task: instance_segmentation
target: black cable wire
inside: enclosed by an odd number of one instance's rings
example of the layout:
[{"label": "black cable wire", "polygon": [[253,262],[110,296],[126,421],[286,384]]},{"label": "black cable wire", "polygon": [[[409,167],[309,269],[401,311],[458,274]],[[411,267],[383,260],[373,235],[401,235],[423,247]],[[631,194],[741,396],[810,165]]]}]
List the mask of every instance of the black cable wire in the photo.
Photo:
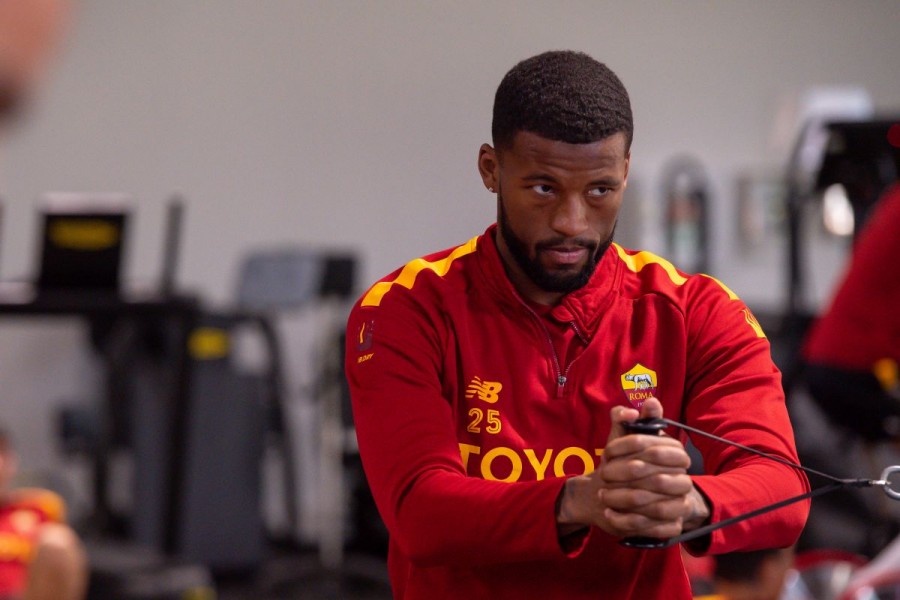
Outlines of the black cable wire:
[{"label": "black cable wire", "polygon": [[784,465],[799,469],[835,482],[838,482],[848,486],[858,486],[860,487],[871,484],[871,480],[867,479],[842,479],[814,469],[810,468],[804,466],[785,459],[721,437],[687,425],[665,418],[653,419],[668,425],[721,442],[769,459]]},{"label": "black cable wire", "polygon": [[630,433],[660,434],[664,426],[671,426],[727,444],[791,467],[796,468],[832,481],[832,483],[812,490],[806,493],[719,521],[667,539],[647,537],[631,537],[623,539],[620,543],[624,546],[641,549],[660,549],[704,536],[716,530],[789,505],[805,499],[816,497],[846,487],[864,487],[875,485],[875,480],[861,478],[855,479],[842,479],[798,464],[779,457],[666,418],[645,418],[624,425]]},{"label": "black cable wire", "polygon": [[847,486],[847,484],[840,482],[834,482],[827,485],[797,496],[745,513],[695,529],[671,538],[663,539],[644,537],[638,537],[626,538],[622,541],[622,545],[630,547],[645,549],[660,549],[701,537],[716,530],[736,523],[789,505],[799,501],[828,493]]}]

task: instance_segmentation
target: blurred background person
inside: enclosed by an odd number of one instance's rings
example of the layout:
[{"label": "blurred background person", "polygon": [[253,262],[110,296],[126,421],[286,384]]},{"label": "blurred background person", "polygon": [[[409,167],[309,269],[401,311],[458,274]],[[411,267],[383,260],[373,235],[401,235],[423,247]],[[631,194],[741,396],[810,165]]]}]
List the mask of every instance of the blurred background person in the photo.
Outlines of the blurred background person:
[{"label": "blurred background person", "polygon": [[[876,475],[884,461],[878,454],[900,441],[900,379],[897,374],[900,351],[900,264],[900,185],[893,185],[878,201],[855,241],[842,279],[828,308],[813,324],[804,344],[804,379],[811,398],[828,420],[836,437],[845,438],[838,445],[848,457],[852,447],[857,447]],[[896,508],[880,494],[866,494],[861,490],[846,490],[820,501],[812,514],[830,507],[856,522],[856,536],[833,539],[845,550],[873,557],[900,532]],[[832,453],[819,458],[822,467],[835,463],[836,455]],[[802,544],[822,545],[821,541],[810,540],[814,533],[811,528]]]},{"label": "blurred background person", "polygon": [[895,185],[879,201],[854,245],[847,269],[829,307],[812,327],[805,346],[806,378],[813,397],[834,424],[850,430],[869,442],[900,440],[900,380],[897,375],[900,352],[900,265],[897,261],[900,252],[900,185]]},{"label": "blurred background person", "polygon": [[84,550],[76,534],[65,522],[65,507],[62,499],[52,491],[35,488],[14,488],[13,483],[18,467],[17,457],[8,434],[0,430],[0,600],[77,600],[84,597],[87,583],[87,563]]},{"label": "blurred background person", "polygon": [[[76,600],[84,597],[87,583],[87,561],[80,541],[72,529],[64,523],[65,509],[62,499],[52,491],[33,488],[16,489],[12,486],[19,465],[9,434],[0,430],[0,598],[4,600]],[[61,0],[13,0],[0,2],[0,126],[6,129],[23,110],[34,93],[61,35],[69,9],[68,2]]]},{"label": "blurred background person", "polygon": [[0,2],[0,119],[5,125],[27,105],[27,100],[35,91],[37,83],[41,78],[58,42],[69,11],[69,3],[64,0],[17,0]]}]

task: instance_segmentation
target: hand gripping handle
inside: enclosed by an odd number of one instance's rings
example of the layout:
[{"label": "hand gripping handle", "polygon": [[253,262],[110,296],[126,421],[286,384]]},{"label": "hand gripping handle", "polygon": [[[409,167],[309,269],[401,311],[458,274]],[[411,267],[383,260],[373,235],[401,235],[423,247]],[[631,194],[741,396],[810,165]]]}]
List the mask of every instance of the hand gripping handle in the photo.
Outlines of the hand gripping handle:
[{"label": "hand gripping handle", "polygon": [[[626,433],[631,434],[659,435],[669,425],[661,419],[653,418],[642,418],[633,422],[623,423]],[[670,545],[669,540],[642,536],[627,537],[620,541],[620,544],[627,547],[641,549],[653,549],[664,548]]]},{"label": "hand gripping handle", "polygon": [[797,502],[849,487],[866,487],[873,486],[882,487],[886,495],[895,500],[900,500],[900,481],[892,481],[890,476],[900,473],[900,466],[889,466],[882,472],[880,480],[864,479],[842,479],[758,450],[665,418],[657,419],[639,419],[632,423],[624,423],[624,429],[630,434],[636,433],[657,435],[669,425],[686,431],[712,439],[769,459],[831,480],[830,484],[817,488],[803,494],[764,506],[721,521],[715,522],[669,539],[662,539],[643,537],[627,538],[619,542],[626,546],[643,549],[664,548],[706,535],[716,530]]}]

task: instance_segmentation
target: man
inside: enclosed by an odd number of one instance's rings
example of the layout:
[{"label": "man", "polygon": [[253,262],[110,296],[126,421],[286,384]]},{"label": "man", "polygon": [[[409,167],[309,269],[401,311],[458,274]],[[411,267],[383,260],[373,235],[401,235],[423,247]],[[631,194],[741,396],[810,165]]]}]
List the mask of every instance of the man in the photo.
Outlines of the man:
[{"label": "man", "polygon": [[[666,538],[805,491],[806,479],[791,468],[703,439],[694,439],[712,476],[688,477],[689,459],[679,439],[626,433],[626,422],[665,414],[793,461],[796,457],[777,372],[770,359],[768,342],[747,308],[725,287],[707,276],[687,276],[653,254],[628,251],[611,242],[629,170],[632,121],[629,97],[618,78],[606,67],[580,52],[548,52],[519,63],[505,76],[496,93],[492,129],[494,146],[482,145],[477,163],[484,185],[497,196],[498,224],[464,245],[415,260],[375,284],[356,304],[348,323],[347,370],[362,461],[377,505],[391,535],[388,563],[395,598],[691,598],[678,547],[643,551],[619,545],[620,538],[635,536]],[[803,526],[807,507],[796,505],[713,533],[692,547],[696,553],[791,545]]]},{"label": "man", "polygon": [[0,430],[0,600],[77,600],[85,596],[87,581],[86,559],[80,542],[75,534],[64,522],[64,505],[62,499],[50,491],[33,488],[14,489],[9,486],[17,471],[17,458],[8,435]]}]

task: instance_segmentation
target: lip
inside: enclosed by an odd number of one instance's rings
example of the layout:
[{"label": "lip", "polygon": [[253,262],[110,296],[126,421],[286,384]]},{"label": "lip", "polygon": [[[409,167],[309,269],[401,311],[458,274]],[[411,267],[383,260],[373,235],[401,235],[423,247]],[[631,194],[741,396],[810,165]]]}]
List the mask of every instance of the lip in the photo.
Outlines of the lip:
[{"label": "lip", "polygon": [[574,246],[572,247],[552,247],[541,250],[553,263],[561,265],[570,265],[579,263],[586,258],[588,250],[583,247]]}]

